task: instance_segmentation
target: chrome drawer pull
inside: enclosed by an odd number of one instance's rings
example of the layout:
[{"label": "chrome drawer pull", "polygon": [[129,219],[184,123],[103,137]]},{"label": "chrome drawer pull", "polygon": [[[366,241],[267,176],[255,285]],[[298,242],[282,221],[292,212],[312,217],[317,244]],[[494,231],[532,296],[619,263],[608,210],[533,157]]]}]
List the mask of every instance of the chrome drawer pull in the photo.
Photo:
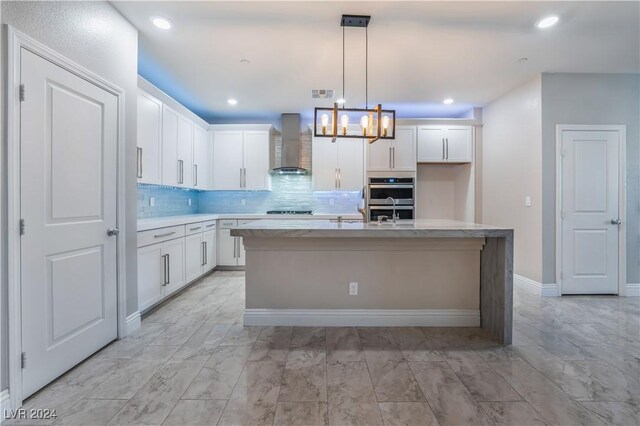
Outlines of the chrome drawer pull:
[{"label": "chrome drawer pull", "polygon": [[164,234],[154,235],[154,238],[160,238],[172,235],[176,233],[175,231],[167,233]]}]

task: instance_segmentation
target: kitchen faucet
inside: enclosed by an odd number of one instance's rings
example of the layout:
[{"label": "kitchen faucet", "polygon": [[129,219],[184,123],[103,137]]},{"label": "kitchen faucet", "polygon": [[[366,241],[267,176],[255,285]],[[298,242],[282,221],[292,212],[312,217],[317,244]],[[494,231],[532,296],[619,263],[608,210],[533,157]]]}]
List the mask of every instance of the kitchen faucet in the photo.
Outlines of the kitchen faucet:
[{"label": "kitchen faucet", "polygon": [[385,201],[391,200],[393,204],[392,221],[392,223],[396,224],[396,200],[392,197],[387,197]]},{"label": "kitchen faucet", "polygon": [[366,185],[362,190],[363,207],[361,208],[358,203],[357,207],[357,211],[361,213],[363,219],[363,223],[367,223],[368,222],[368,218],[367,209],[368,211],[367,204],[367,198]]}]

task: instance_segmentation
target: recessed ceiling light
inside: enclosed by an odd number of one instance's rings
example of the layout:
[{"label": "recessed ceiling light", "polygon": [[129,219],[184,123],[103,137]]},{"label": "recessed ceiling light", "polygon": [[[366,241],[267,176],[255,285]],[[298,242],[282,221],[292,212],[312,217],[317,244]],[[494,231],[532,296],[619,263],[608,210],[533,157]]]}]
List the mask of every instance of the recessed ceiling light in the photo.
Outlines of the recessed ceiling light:
[{"label": "recessed ceiling light", "polygon": [[453,103],[455,101],[451,98],[447,98],[443,100],[443,103],[448,105]]},{"label": "recessed ceiling light", "polygon": [[171,22],[166,18],[158,16],[156,16],[151,18],[152,23],[158,28],[165,30],[170,29],[172,26]]},{"label": "recessed ceiling light", "polygon": [[536,23],[536,27],[540,29],[545,29],[550,27],[558,23],[559,21],[559,17],[554,15],[550,16],[548,16],[543,18]]},{"label": "recessed ceiling light", "polygon": [[235,99],[231,98],[227,100],[227,103],[231,105],[235,105],[239,102]]},{"label": "recessed ceiling light", "polygon": [[336,103],[341,104],[341,105],[346,103],[346,100],[343,98],[339,98],[341,99],[336,100]]}]

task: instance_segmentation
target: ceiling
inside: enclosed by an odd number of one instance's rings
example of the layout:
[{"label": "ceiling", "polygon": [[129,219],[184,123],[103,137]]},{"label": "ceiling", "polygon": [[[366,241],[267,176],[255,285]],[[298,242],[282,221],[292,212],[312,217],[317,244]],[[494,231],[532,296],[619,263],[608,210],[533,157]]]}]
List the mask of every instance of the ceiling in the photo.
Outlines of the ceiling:
[{"label": "ceiling", "polygon": [[[311,89],[336,89],[337,99],[342,92],[342,29],[339,25],[341,14],[370,14],[369,37],[369,103],[383,103],[385,108],[396,108],[400,117],[458,117],[474,106],[482,106],[541,72],[640,73],[640,2],[484,2],[318,1],[279,2],[265,1],[200,2],[180,1],[126,1],[112,3],[139,31],[139,73],[209,122],[269,121],[283,112],[301,112],[306,117],[312,116],[313,106],[332,105],[332,100],[311,99]],[[360,28],[346,28],[345,96],[348,108],[363,105],[365,100],[365,30]],[[535,22],[548,14],[559,14],[561,22],[548,30],[536,29]],[[150,16],[167,17],[174,24],[170,30],[162,31],[151,25]],[[456,102],[444,106],[442,100],[449,96]],[[227,98],[238,99],[237,106],[228,105]]]}]

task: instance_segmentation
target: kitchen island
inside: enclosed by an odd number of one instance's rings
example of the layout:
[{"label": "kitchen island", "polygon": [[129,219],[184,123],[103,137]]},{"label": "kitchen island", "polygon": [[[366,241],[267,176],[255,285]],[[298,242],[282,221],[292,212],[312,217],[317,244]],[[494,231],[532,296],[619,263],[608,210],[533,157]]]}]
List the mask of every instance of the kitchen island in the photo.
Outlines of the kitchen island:
[{"label": "kitchen island", "polygon": [[510,344],[512,332],[513,230],[478,224],[444,220],[423,220],[401,223],[367,223],[347,221],[262,220],[249,223],[232,230],[231,235],[243,237],[246,254],[246,295],[244,325],[350,326],[480,326],[502,344]]}]

